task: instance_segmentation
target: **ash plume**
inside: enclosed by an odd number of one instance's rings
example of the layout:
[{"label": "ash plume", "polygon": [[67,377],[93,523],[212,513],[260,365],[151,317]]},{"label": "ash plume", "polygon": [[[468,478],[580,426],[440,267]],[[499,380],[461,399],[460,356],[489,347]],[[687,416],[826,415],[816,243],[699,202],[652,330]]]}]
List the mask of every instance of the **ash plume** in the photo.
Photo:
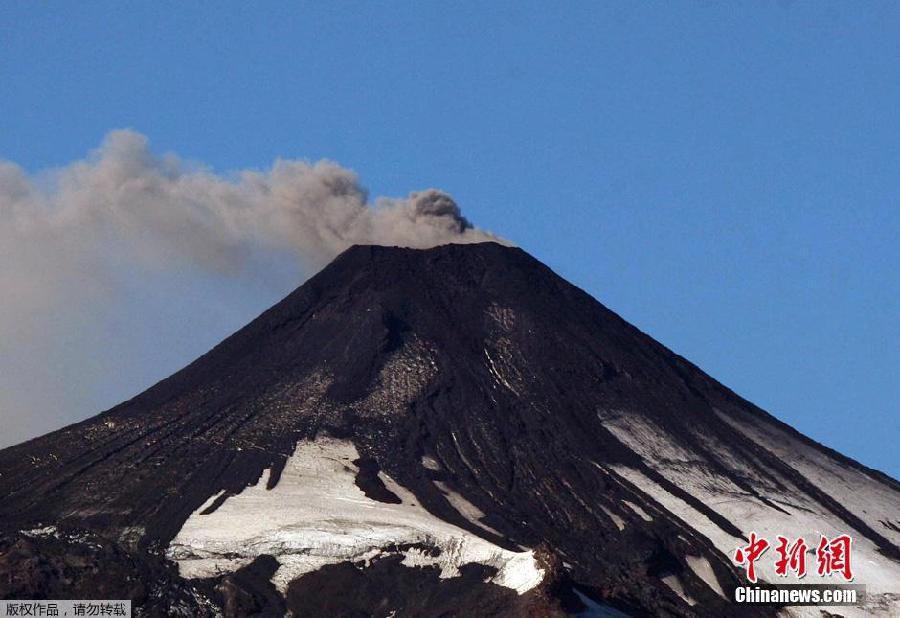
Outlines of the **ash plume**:
[{"label": "ash plume", "polygon": [[[96,403],[89,393],[91,380],[115,369],[114,353],[93,347],[109,333],[106,324],[112,322],[128,341],[128,326],[144,318],[139,314],[123,314],[126,293],[140,282],[177,277],[184,289],[195,278],[238,294],[242,288],[257,289],[261,281],[273,291],[267,302],[286,292],[352,244],[380,244],[424,248],[442,244],[502,240],[468,222],[450,195],[431,188],[402,198],[370,198],[354,172],[329,161],[276,160],[268,170],[242,170],[225,175],[174,156],[153,154],[144,135],[127,129],[109,132],[100,147],[84,159],[53,171],[29,174],[12,162],[0,161],[0,405],[1,447],[87,414]],[[164,285],[157,295],[174,293]]]}]

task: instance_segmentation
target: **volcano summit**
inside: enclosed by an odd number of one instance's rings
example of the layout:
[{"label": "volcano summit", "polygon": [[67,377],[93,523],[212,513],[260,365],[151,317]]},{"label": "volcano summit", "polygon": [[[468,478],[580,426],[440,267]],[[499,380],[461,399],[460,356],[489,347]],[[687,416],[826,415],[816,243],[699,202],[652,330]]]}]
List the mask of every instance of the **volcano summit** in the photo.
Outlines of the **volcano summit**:
[{"label": "volcano summit", "polygon": [[[518,248],[486,243],[419,250],[355,245],[300,288],[192,364],[136,397],[91,419],[0,452],[0,598],[131,598],[137,615],[230,616],[507,616],[620,615],[711,616],[821,615],[818,607],[735,606],[732,591],[747,578],[731,557],[750,535],[804,537],[813,548],[820,536],[852,536],[855,583],[867,585],[866,606],[828,609],[843,615],[900,612],[900,484],[808,439],[738,396],[610,311]],[[760,580],[778,584],[772,558],[756,563]],[[813,570],[803,583],[822,583]]]}]

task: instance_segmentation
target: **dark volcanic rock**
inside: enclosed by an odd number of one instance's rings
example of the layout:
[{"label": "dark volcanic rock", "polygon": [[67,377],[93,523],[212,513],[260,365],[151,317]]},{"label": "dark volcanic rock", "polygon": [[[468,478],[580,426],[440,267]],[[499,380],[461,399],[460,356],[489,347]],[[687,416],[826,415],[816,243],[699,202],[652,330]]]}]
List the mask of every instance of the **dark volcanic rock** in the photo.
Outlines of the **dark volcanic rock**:
[{"label": "dark volcanic rock", "polygon": [[[13,573],[19,564],[30,565],[16,577],[0,578],[0,596],[48,593],[84,597],[131,593],[121,578],[158,581],[172,599],[203,597],[230,615],[281,615],[286,609],[340,615],[550,615],[573,603],[575,589],[635,615],[769,615],[774,609],[730,604],[730,590],[744,578],[727,556],[751,530],[764,524],[810,534],[809,521],[849,532],[880,569],[897,568],[900,502],[897,482],[816,444],[744,400],[595,301],[519,249],[490,243],[423,250],[354,246],[292,294],[186,368],[129,401],[84,422],[0,452],[0,524],[7,537],[0,549],[0,566]],[[183,580],[163,555],[190,516],[212,517],[267,474],[265,488],[277,492],[297,444],[327,435],[351,442],[360,456],[353,462],[356,486],[375,504],[399,504],[402,500],[384,481],[390,478],[415,496],[416,507],[504,550],[542,547],[545,582],[524,594],[491,582],[483,564],[462,565],[457,576],[438,578],[438,566],[408,566],[397,547],[366,563],[338,559],[291,581],[284,598],[271,584],[281,556],[243,555],[243,565],[212,579]],[[24,539],[19,532],[48,524],[88,531],[103,542],[100,554]],[[90,590],[61,566],[71,552],[89,554],[98,571],[113,573],[118,588]]]},{"label": "dark volcanic rock", "polygon": [[199,587],[191,584],[178,577],[176,569],[160,557],[144,552],[130,552],[114,542],[85,531],[62,531],[50,526],[38,530],[0,536],[0,599],[129,599],[147,615],[217,616],[218,609]]},{"label": "dark volcanic rock", "polygon": [[565,616],[562,610],[542,596],[534,593],[520,595],[508,588],[484,581],[490,574],[489,567],[472,563],[461,567],[459,576],[445,579],[439,578],[440,570],[436,567],[405,567],[397,555],[374,560],[368,567],[362,567],[346,562],[330,565],[296,579],[291,583],[287,593],[287,606],[298,616],[336,616],[359,617],[374,616],[386,618],[393,616],[461,616],[474,615],[498,617],[541,616],[552,618]]}]

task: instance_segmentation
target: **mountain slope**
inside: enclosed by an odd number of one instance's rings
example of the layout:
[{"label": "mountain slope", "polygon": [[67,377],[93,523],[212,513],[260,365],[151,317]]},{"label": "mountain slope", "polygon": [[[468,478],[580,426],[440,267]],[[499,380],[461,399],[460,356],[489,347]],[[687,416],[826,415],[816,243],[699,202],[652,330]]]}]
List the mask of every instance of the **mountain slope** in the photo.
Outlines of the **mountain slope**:
[{"label": "mountain slope", "polygon": [[[59,589],[59,579],[79,579],[57,563],[87,552],[117,591],[152,572],[154,584],[133,593],[147,611],[281,615],[287,610],[439,615],[447,606],[462,614],[552,614],[578,607],[581,594],[631,613],[665,615],[766,615],[772,608],[735,606],[727,600],[742,576],[729,557],[751,530],[767,537],[851,533],[858,581],[868,585],[872,607],[900,591],[900,485],[817,444],[747,402],[633,327],[519,249],[489,243],[422,250],[354,246],[296,291],[191,365],[136,397],[94,418],[0,452],[1,596]],[[30,555],[33,573],[4,589],[3,571],[20,572],[21,554]],[[91,543],[115,554],[98,556]]]}]

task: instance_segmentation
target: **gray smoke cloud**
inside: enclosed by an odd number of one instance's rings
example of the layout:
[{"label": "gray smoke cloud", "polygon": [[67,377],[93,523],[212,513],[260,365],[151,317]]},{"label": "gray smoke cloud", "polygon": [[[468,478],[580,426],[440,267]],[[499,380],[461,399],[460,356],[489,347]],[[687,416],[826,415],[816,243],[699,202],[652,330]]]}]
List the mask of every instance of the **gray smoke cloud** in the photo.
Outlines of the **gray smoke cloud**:
[{"label": "gray smoke cloud", "polygon": [[[29,175],[14,163],[0,161],[0,448],[98,410],[80,409],[96,400],[90,393],[94,381],[116,379],[111,372],[122,349],[100,349],[98,342],[118,341],[109,324],[123,334],[148,316],[133,312],[124,298],[138,281],[164,281],[171,276],[190,283],[192,276],[203,282],[257,289],[258,280],[267,280],[279,295],[353,244],[382,244],[422,248],[449,243],[505,241],[468,223],[451,196],[432,188],[404,197],[370,199],[355,173],[329,161],[278,160],[267,171],[244,170],[224,175],[171,155],[158,156],[151,151],[146,137],[129,129],[109,132],[101,146],[86,158],[53,171]],[[186,289],[161,284],[157,296]],[[291,260],[294,267],[279,271],[272,262]],[[126,346],[128,352],[149,353]]]}]

